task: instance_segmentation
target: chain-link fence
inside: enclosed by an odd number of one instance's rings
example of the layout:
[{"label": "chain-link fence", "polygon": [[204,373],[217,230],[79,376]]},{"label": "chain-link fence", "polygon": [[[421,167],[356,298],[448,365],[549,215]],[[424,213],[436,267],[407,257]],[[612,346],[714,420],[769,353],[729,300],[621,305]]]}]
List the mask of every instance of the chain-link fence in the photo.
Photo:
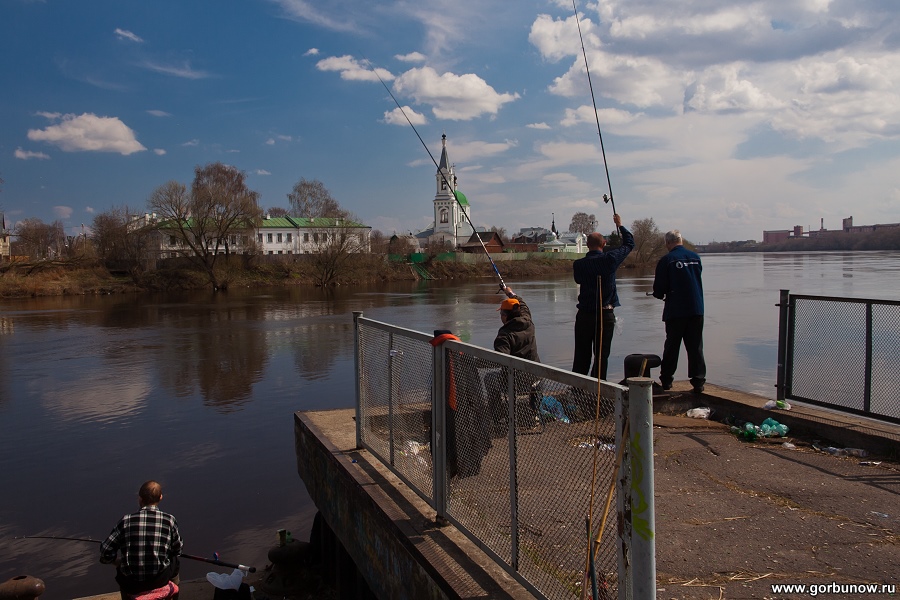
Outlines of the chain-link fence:
[{"label": "chain-link fence", "polygon": [[[493,556],[507,571],[540,598],[578,598],[585,585],[591,539],[599,598],[630,598],[630,561],[618,559],[632,547],[619,533],[630,534],[632,521],[623,524],[623,515],[634,513],[629,490],[630,470],[626,423],[629,394],[626,387],[594,379],[469,345],[447,336],[436,337],[356,316],[359,443],[376,455],[437,511]],[[650,490],[650,537],[652,542],[652,494]],[[650,405],[649,387],[645,404]],[[649,470],[652,475],[652,446]]]},{"label": "chain-link fence", "polygon": [[900,301],[840,298],[789,294],[788,290],[782,290],[780,306],[779,357],[779,396],[825,406],[900,423]]}]

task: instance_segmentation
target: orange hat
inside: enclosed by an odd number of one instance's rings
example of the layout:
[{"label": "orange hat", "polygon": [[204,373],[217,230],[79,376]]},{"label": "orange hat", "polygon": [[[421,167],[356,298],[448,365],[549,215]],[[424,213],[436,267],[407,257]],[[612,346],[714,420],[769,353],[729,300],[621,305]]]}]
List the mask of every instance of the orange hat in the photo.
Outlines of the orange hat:
[{"label": "orange hat", "polygon": [[520,303],[518,299],[512,298],[508,298],[503,301],[500,306],[497,310],[512,310],[517,307]]}]

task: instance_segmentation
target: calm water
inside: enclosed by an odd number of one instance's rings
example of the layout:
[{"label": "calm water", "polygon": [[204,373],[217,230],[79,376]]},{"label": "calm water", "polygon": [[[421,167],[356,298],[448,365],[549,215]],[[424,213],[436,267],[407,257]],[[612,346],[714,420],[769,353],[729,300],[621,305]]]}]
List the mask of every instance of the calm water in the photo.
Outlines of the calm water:
[{"label": "calm water", "polygon": [[[115,590],[112,568],[96,563],[97,544],[64,541],[14,539],[27,534],[103,538],[121,515],[137,507],[136,490],[145,479],[156,478],[164,484],[163,508],[177,515],[186,541],[185,552],[264,567],[278,528],[288,528],[298,539],[307,539],[315,510],[295,469],[292,415],[294,411],[353,406],[352,312],[415,330],[451,329],[468,342],[489,348],[499,324],[495,279],[476,283],[428,282],[327,292],[313,289],[231,290],[227,293],[105,298],[59,298],[0,302],[0,582],[25,573],[45,580],[45,600],[63,599]],[[707,312],[705,343],[709,382],[774,398],[779,288],[796,293],[900,300],[900,253],[854,253],[708,255],[703,258]],[[545,281],[507,281],[532,307],[543,362],[569,369],[577,288],[568,276]],[[662,353],[661,302],[645,295],[652,285],[652,274],[620,273],[621,310],[610,365],[610,379],[621,379],[623,357],[634,352]],[[183,578],[203,577],[213,566],[184,560]],[[676,379],[687,378],[683,352]]]}]

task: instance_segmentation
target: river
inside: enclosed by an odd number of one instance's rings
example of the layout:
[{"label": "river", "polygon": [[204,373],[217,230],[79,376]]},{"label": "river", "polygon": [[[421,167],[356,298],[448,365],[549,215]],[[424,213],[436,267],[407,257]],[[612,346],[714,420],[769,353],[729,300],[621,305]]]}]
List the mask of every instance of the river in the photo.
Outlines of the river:
[{"label": "river", "polygon": [[[44,298],[0,302],[0,582],[25,573],[46,581],[45,600],[58,600],[115,590],[112,567],[97,564],[97,543],[20,538],[33,535],[103,538],[122,514],[137,509],[137,488],[148,478],[163,482],[162,508],[176,514],[186,542],[185,552],[264,568],[278,528],[288,528],[297,539],[307,539],[315,510],[295,469],[292,416],[295,411],[351,407],[354,403],[352,310],[361,310],[369,317],[422,332],[448,328],[468,342],[489,348],[499,325],[496,279],[471,282],[435,281],[328,290],[292,288],[230,290],[226,293]],[[774,398],[779,292],[900,300],[900,252],[837,253],[715,254],[703,256],[706,309],[705,347],[709,382]],[[532,307],[542,362],[570,369],[577,288],[568,275],[543,280],[506,282]],[[622,378],[624,356],[634,352],[661,353],[664,334],[661,302],[649,296],[653,274],[619,271],[619,318],[610,361],[610,380]],[[200,578],[215,567],[183,560],[184,578]],[[684,352],[675,379],[686,379]]]}]

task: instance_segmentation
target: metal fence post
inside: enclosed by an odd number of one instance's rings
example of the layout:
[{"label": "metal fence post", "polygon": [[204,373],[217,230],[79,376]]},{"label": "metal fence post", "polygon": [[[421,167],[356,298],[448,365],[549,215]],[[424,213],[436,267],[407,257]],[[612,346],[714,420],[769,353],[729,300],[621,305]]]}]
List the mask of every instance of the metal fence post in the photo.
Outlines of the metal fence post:
[{"label": "metal fence post", "polygon": [[873,357],[872,355],[873,349],[873,306],[871,302],[866,302],[865,307],[866,330],[865,333],[865,368],[864,397],[863,410],[867,413],[871,413],[871,405]]},{"label": "metal fence post", "polygon": [[785,360],[787,341],[789,290],[782,289],[780,292],[779,302],[777,305],[779,308],[779,322],[778,335],[777,358],[776,385],[776,400],[785,400]]},{"label": "metal fence post", "polygon": [[516,418],[515,414],[516,404],[515,378],[516,372],[511,369],[503,368],[507,373],[507,416],[508,420],[507,441],[509,449],[509,468],[511,544],[511,565],[515,571],[519,571],[519,530],[517,477],[518,473],[516,449]]},{"label": "metal fence post", "polygon": [[397,353],[393,345],[394,332],[389,332],[388,337],[388,412],[389,464],[393,466],[395,463],[395,440],[394,405],[397,399],[396,390],[397,385],[395,380],[394,359]]},{"label": "metal fence post", "polygon": [[622,447],[623,451],[619,472],[616,482],[616,502],[619,537],[617,565],[618,569],[618,600],[630,600],[632,596],[632,577],[631,542],[632,532],[631,521],[627,517],[631,512],[631,479],[629,438],[626,431],[630,412],[629,393],[621,393],[621,402],[617,402],[615,409],[616,427],[615,434],[617,447]]},{"label": "metal fence post", "polygon": [[447,510],[446,443],[446,425],[448,400],[446,396],[447,387],[447,353],[441,345],[433,346],[432,371],[432,435],[433,495],[436,513],[436,520],[445,519]]},{"label": "metal fence post", "polygon": [[630,428],[629,444],[632,452],[630,457],[632,502],[631,507],[632,530],[633,584],[633,598],[637,600],[656,600],[655,525],[653,438],[652,391],[652,379],[644,377],[628,378],[630,408],[629,412]]},{"label": "metal fence post", "polygon": [[360,344],[359,335],[359,326],[358,321],[363,315],[363,311],[353,311],[354,333],[354,346],[355,382],[355,411],[356,417],[355,421],[356,435],[356,449],[362,449],[362,413],[361,390],[360,382],[361,376]]}]

